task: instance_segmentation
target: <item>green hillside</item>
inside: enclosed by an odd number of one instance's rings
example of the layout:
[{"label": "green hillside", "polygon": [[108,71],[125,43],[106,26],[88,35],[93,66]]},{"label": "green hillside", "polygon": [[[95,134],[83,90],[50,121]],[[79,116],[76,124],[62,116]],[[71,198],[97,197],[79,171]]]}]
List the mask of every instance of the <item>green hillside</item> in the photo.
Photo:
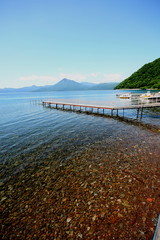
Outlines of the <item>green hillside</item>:
[{"label": "green hillside", "polygon": [[134,73],[128,78],[123,81],[114,88],[116,89],[133,89],[137,88],[144,89],[160,89],[160,57],[152,62],[144,65],[144,66]]}]

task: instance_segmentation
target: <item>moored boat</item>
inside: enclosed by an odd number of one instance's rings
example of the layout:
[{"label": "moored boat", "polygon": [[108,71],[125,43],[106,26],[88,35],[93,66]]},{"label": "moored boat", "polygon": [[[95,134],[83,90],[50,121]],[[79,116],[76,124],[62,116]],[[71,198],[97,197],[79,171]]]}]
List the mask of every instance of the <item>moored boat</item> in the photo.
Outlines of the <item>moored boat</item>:
[{"label": "moored boat", "polygon": [[155,102],[159,102],[160,100],[160,92],[150,93],[150,91],[146,92],[148,93],[142,94],[141,93],[140,100],[146,100]]},{"label": "moored boat", "polygon": [[151,96],[151,92],[149,91],[147,91],[147,92],[140,95],[140,98],[144,99],[142,98],[147,98]]},{"label": "moored boat", "polygon": [[131,93],[123,93],[125,94],[120,94],[116,96],[120,98],[123,99],[130,99],[131,97]]}]

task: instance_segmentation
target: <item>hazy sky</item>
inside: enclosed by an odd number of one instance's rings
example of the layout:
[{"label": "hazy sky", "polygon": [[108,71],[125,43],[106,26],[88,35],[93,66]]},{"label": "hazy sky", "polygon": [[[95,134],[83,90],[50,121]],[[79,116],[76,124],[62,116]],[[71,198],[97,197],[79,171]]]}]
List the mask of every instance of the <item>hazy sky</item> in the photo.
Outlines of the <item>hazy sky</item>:
[{"label": "hazy sky", "polygon": [[160,0],[0,0],[0,88],[7,87],[17,87],[34,85],[42,85],[53,84],[65,77],[71,79],[78,81],[103,82],[120,81],[129,76],[146,63],[153,61],[160,56]]}]

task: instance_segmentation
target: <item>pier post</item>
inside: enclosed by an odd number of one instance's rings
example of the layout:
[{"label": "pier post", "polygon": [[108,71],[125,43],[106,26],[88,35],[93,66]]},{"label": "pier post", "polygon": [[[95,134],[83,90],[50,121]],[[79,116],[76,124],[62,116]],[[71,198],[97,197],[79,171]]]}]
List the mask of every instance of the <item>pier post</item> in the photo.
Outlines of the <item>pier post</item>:
[{"label": "pier post", "polygon": [[139,108],[137,108],[137,120],[139,116]]},{"label": "pier post", "polygon": [[142,119],[143,111],[143,106],[141,109],[140,121]]}]

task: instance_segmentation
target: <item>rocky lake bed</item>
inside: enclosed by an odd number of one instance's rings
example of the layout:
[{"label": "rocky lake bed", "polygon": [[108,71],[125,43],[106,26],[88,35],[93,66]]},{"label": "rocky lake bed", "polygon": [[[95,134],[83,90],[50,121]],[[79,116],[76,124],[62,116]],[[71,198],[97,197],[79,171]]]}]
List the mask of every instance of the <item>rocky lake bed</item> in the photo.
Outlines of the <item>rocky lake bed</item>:
[{"label": "rocky lake bed", "polygon": [[4,183],[1,182],[1,213],[2,217],[1,226],[1,239],[53,239],[57,240],[64,239],[105,239],[109,240],[116,239],[134,239],[151,240],[154,234],[160,210],[160,143],[159,132],[154,132],[133,126],[128,126],[132,129],[132,136],[128,137],[128,133],[113,139],[104,139],[91,144],[87,146],[80,151],[61,153],[65,158],[50,154],[38,165],[34,165],[23,170],[13,176]]}]

